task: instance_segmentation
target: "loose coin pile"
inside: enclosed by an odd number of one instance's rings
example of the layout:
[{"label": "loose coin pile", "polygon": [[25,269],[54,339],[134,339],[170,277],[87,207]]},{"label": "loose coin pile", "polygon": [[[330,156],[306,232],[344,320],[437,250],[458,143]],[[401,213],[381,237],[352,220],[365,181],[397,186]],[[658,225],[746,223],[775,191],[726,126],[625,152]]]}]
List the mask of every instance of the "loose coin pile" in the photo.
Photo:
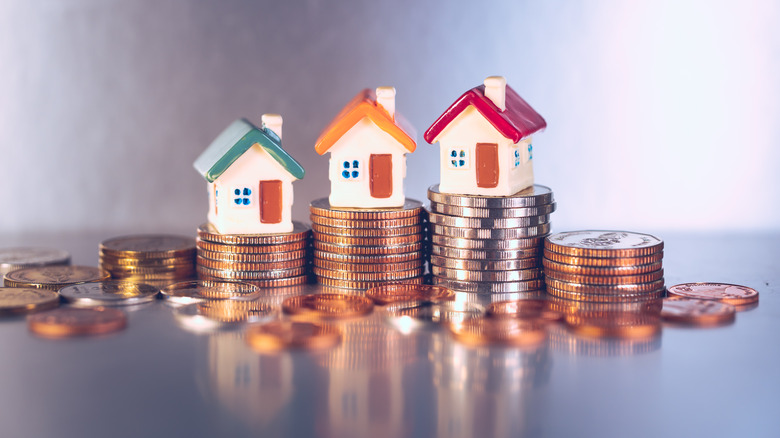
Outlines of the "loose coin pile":
[{"label": "loose coin pile", "polygon": [[62,288],[68,286],[81,283],[109,280],[109,272],[99,268],[84,266],[46,266],[20,269],[12,271],[5,275],[5,280],[4,282],[6,287],[27,287],[51,290],[57,292]]},{"label": "loose coin pile", "polygon": [[320,284],[341,288],[364,289],[392,282],[421,283],[424,272],[425,220],[425,211],[419,201],[407,199],[403,207],[395,209],[340,209],[331,207],[326,198],[313,201],[310,206],[314,247],[313,271]]},{"label": "loose coin pile", "polygon": [[723,303],[735,306],[737,311],[751,308],[758,303],[759,293],[754,289],[749,287],[731,284],[721,283],[702,282],[700,283],[687,283],[675,285],[668,288],[668,292],[669,296],[673,296],[692,299],[717,301]]},{"label": "loose coin pile", "polygon": [[428,196],[431,202],[431,212],[429,216],[431,241],[431,270],[435,283],[458,291],[486,294],[527,292],[545,289],[540,260],[542,241],[550,232],[550,216],[556,207],[552,192],[547,186],[535,185],[510,196],[495,197],[441,193],[437,184],[428,189]]},{"label": "loose coin pile", "polygon": [[549,235],[544,242],[544,273],[548,294],[555,297],[578,301],[609,303],[652,300],[662,298],[665,292],[662,264],[663,252],[663,241],[653,236],[639,233],[618,231],[574,231]]},{"label": "loose coin pile", "polygon": [[[70,254],[65,251],[57,249],[32,247],[14,247],[12,248],[0,248],[0,277],[14,270],[31,267],[38,267],[70,264]],[[0,286],[4,285],[1,278],[0,280]]]},{"label": "loose coin pile", "polygon": [[141,282],[160,287],[175,282],[189,279],[195,276],[195,243],[192,238],[172,235],[135,235],[112,238],[104,241],[99,245],[99,255],[100,267],[108,271],[113,279],[120,280]]},{"label": "loose coin pile", "polygon": [[308,226],[294,221],[294,230],[287,233],[236,235],[220,234],[209,224],[202,225],[198,228],[197,251],[197,274],[202,279],[245,282],[263,288],[284,287],[308,283],[308,252],[311,230]]}]

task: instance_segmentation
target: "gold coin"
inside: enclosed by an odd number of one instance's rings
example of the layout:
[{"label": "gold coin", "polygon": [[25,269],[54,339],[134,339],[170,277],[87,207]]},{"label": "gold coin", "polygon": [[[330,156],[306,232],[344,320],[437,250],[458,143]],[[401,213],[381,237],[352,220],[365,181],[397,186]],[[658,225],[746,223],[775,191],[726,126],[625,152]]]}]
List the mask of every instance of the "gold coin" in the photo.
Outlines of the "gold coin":
[{"label": "gold coin", "polygon": [[450,332],[459,342],[473,346],[496,345],[503,345],[517,347],[538,347],[546,341],[547,337],[544,323],[537,320],[525,320],[510,318],[492,318],[478,317],[467,319],[462,322],[449,325]]},{"label": "gold coin", "polygon": [[194,253],[192,256],[184,258],[148,259],[117,258],[108,256],[101,255],[99,258],[99,264],[119,268],[119,269],[126,268],[133,269],[144,268],[148,269],[153,268],[174,268],[186,266],[190,266],[194,264]]},{"label": "gold coin", "polygon": [[316,294],[291,297],[284,300],[282,307],[284,312],[288,314],[308,316],[319,318],[336,319],[348,318],[360,316],[368,314],[373,310],[373,302],[369,299],[363,296],[340,294]]},{"label": "gold coin", "polygon": [[359,272],[373,272],[404,271],[423,268],[424,260],[420,259],[399,263],[349,263],[337,262],[315,258],[314,261],[314,266],[323,269],[334,271]]},{"label": "gold coin", "polygon": [[419,277],[397,281],[359,281],[347,280],[333,279],[325,277],[316,277],[317,283],[318,283],[324,286],[337,288],[354,289],[363,290],[382,285],[393,283],[416,284],[421,284],[423,281],[423,277]]},{"label": "gold coin", "polygon": [[421,251],[423,248],[423,241],[405,245],[389,246],[352,246],[332,244],[315,240],[313,241],[315,250],[341,254],[356,255],[371,255],[400,254]]},{"label": "gold coin", "polygon": [[547,293],[552,296],[574,301],[582,301],[598,303],[624,303],[629,302],[652,301],[663,298],[665,291],[663,287],[657,290],[648,292],[628,294],[630,293],[609,294],[580,293],[562,290],[553,287],[547,284]]},{"label": "gold coin", "polygon": [[195,252],[195,247],[194,240],[189,237],[170,235],[134,235],[130,236],[122,236],[106,240],[101,243],[99,249],[102,254],[117,257],[144,258],[161,258],[184,257],[190,255]]},{"label": "gold coin", "polygon": [[659,280],[663,280],[663,269],[645,274],[614,276],[603,276],[581,275],[558,272],[550,269],[544,269],[545,276],[549,279],[553,279],[565,282],[589,285],[604,285],[608,286],[617,285],[627,285],[634,284],[651,283]]},{"label": "gold coin", "polygon": [[199,250],[204,250],[216,252],[227,253],[252,254],[264,254],[302,250],[308,246],[308,241],[304,240],[293,242],[280,244],[258,245],[231,245],[215,243],[197,239],[196,244]]},{"label": "gold coin", "polygon": [[424,235],[420,234],[403,236],[381,237],[363,237],[341,236],[313,232],[313,237],[315,241],[323,242],[340,245],[355,246],[392,246],[407,245],[424,241]]},{"label": "gold coin", "polygon": [[284,233],[264,234],[220,234],[213,225],[209,223],[200,225],[197,231],[198,236],[201,240],[216,243],[231,245],[273,245],[286,243],[297,242],[308,238],[311,230],[309,226],[293,220],[293,231]]},{"label": "gold coin", "polygon": [[239,280],[218,278],[216,277],[210,277],[202,275],[200,276],[201,280],[228,281],[234,281],[249,284],[261,288],[278,288],[306,284],[310,281],[310,277],[307,273],[303,275],[288,278],[268,279],[243,279]]},{"label": "gold coin", "polygon": [[169,274],[190,273],[195,271],[195,261],[191,260],[189,263],[180,265],[175,265],[151,267],[121,266],[116,266],[103,263],[99,267],[106,270],[113,275],[119,275],[126,274],[133,275],[156,274]]},{"label": "gold coin", "polygon": [[133,282],[138,282],[147,283],[151,281],[158,281],[170,280],[183,281],[194,278],[197,272],[193,271],[182,273],[171,273],[149,274],[113,274],[111,278],[115,280],[119,280]]},{"label": "gold coin", "polygon": [[5,286],[10,287],[29,287],[53,290],[57,291],[63,286],[80,283],[109,280],[109,272],[95,267],[79,266],[75,265],[73,266],[53,266],[26,268],[13,271],[5,275]]},{"label": "gold coin", "polygon": [[327,198],[321,198],[311,202],[310,207],[311,214],[330,218],[343,219],[380,220],[405,218],[418,216],[424,213],[423,204],[419,201],[407,198],[403,206],[399,208],[382,208],[368,209],[348,208],[332,207]]},{"label": "gold coin", "polygon": [[252,326],[247,329],[245,338],[247,343],[255,350],[261,352],[274,352],[285,349],[321,349],[333,347],[341,341],[341,333],[339,329],[330,325],[303,321],[274,321],[266,324]]},{"label": "gold coin", "polygon": [[664,287],[664,283],[663,279],[658,280],[646,283],[607,285],[595,285],[575,283],[557,280],[549,277],[546,280],[547,285],[559,290],[585,294],[599,294],[603,295],[616,294],[635,294],[655,291]]},{"label": "gold coin", "polygon": [[544,244],[545,249],[556,253],[579,257],[599,258],[628,257],[635,257],[646,256],[658,253],[663,250],[664,244],[662,240],[647,234],[622,231],[598,231],[588,230],[586,231],[578,231],[557,233],[547,237]]},{"label": "gold coin", "polygon": [[747,305],[758,302],[759,294],[756,290],[749,287],[723,283],[685,283],[672,286],[668,290],[669,295],[677,296],[687,298],[710,300],[719,301],[728,304],[739,306]]},{"label": "gold coin", "polygon": [[663,252],[656,253],[651,255],[636,257],[595,258],[591,257],[578,257],[555,253],[545,249],[544,253],[544,257],[555,262],[572,265],[599,267],[609,267],[626,266],[645,265],[662,261],[663,257]]},{"label": "gold coin", "polygon": [[642,265],[619,266],[603,267],[596,267],[573,265],[555,262],[543,257],[542,261],[545,271],[550,270],[561,273],[565,273],[577,275],[602,276],[617,276],[646,274],[652,272],[662,270],[662,262],[660,261],[653,263]]},{"label": "gold coin", "polygon": [[366,291],[366,297],[372,299],[376,304],[385,305],[392,303],[405,302],[434,302],[451,301],[455,299],[455,293],[451,290],[440,286],[417,284],[400,284],[395,283],[372,287]]},{"label": "gold coin", "polygon": [[242,280],[265,280],[287,278],[299,276],[306,274],[307,270],[306,266],[288,269],[281,269],[265,271],[246,271],[224,270],[213,269],[202,266],[198,266],[197,270],[199,275],[215,278]]},{"label": "gold coin", "polygon": [[230,262],[206,259],[198,256],[197,261],[197,265],[213,269],[220,270],[251,271],[283,270],[302,267],[306,265],[308,261],[305,257],[294,260],[276,262],[254,263]]},{"label": "gold coin", "polygon": [[163,298],[181,304],[187,304],[201,302],[209,300],[224,300],[234,298],[244,298],[249,297],[258,292],[258,287],[244,282],[233,282],[202,280],[195,280],[171,284],[161,289],[161,294]]},{"label": "gold coin", "polygon": [[487,315],[491,317],[510,317],[522,319],[540,319],[545,321],[554,322],[562,321],[564,318],[564,314],[551,308],[548,301],[544,299],[522,299],[520,300],[509,300],[491,303],[487,308]]},{"label": "gold coin", "polygon": [[46,337],[59,338],[88,335],[98,335],[120,330],[126,327],[127,319],[124,313],[115,309],[101,307],[79,308],[61,308],[28,316],[28,329],[38,335]]},{"label": "gold coin", "polygon": [[341,263],[356,264],[389,264],[423,260],[424,253],[420,251],[396,254],[372,255],[354,255],[328,252],[314,249],[314,260],[323,260]]},{"label": "gold coin", "polygon": [[2,287],[0,290],[0,316],[26,314],[50,309],[58,306],[60,301],[59,295],[54,291],[32,288],[24,288]]},{"label": "gold coin", "polygon": [[374,219],[338,219],[320,216],[313,214],[309,216],[313,225],[327,226],[332,228],[351,229],[380,229],[406,227],[421,226],[424,221],[424,216],[420,215],[411,217],[395,219],[384,219],[380,220]]},{"label": "gold coin", "polygon": [[342,280],[374,282],[375,281],[389,281],[402,280],[417,277],[423,275],[424,271],[422,267],[405,271],[396,270],[381,272],[361,272],[339,271],[324,269],[315,266],[312,271],[316,276]]},{"label": "gold coin", "polygon": [[735,320],[736,312],[735,306],[728,304],[712,300],[704,300],[684,298],[674,296],[663,299],[663,308],[661,312],[661,317],[666,321],[675,323],[700,327],[710,327],[723,325],[731,323]]},{"label": "gold coin", "polygon": [[221,252],[211,251],[199,249],[197,255],[201,258],[216,261],[243,263],[272,263],[303,259],[307,257],[307,252],[305,249],[283,252],[273,252],[265,254],[259,253],[260,254],[243,253]]},{"label": "gold coin", "polygon": [[373,228],[330,227],[332,226],[320,225],[316,223],[312,225],[312,230],[316,233],[338,236],[359,237],[390,237],[399,236],[418,235],[424,233],[424,228],[422,224],[403,227]]}]

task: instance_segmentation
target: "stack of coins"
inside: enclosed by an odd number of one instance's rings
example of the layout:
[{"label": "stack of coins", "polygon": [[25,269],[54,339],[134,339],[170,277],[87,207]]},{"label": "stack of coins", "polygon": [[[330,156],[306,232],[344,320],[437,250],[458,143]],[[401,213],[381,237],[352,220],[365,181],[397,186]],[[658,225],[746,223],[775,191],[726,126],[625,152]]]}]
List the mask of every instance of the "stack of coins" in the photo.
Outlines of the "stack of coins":
[{"label": "stack of coins", "polygon": [[550,235],[545,240],[543,265],[548,295],[569,300],[603,303],[611,303],[652,300],[662,298],[665,292],[662,264],[663,252],[663,241],[653,236],[639,233],[618,231],[574,231]]},{"label": "stack of coins", "polygon": [[100,267],[108,271],[113,279],[148,283],[158,287],[192,278],[195,274],[195,243],[192,238],[172,235],[135,235],[112,238],[102,242],[99,248],[99,259]]},{"label": "stack of coins", "polygon": [[431,212],[429,216],[431,237],[431,270],[435,283],[457,291],[487,294],[512,293],[538,291],[544,288],[540,259],[543,238],[550,233],[550,216],[556,207],[552,192],[547,186],[535,185],[510,196],[495,197],[441,193],[437,184],[428,189],[428,196],[431,202]]},{"label": "stack of coins", "polygon": [[245,282],[264,288],[273,288],[297,285],[307,283],[308,279],[308,252],[311,230],[308,226],[298,222],[293,222],[294,230],[288,233],[233,235],[219,233],[209,224],[202,225],[198,228],[197,251],[197,272],[201,279]]},{"label": "stack of coins", "polygon": [[407,199],[403,207],[394,209],[342,209],[331,207],[327,198],[314,200],[310,206],[314,243],[314,274],[320,284],[341,288],[366,289],[390,282],[421,282],[424,273],[425,211],[419,201]]},{"label": "stack of coins", "polygon": [[[46,248],[26,247],[16,247],[12,248],[0,248],[0,276],[1,277],[14,270],[30,267],[38,267],[70,264],[70,254],[63,250]],[[0,278],[0,286],[3,286],[3,280]]]}]

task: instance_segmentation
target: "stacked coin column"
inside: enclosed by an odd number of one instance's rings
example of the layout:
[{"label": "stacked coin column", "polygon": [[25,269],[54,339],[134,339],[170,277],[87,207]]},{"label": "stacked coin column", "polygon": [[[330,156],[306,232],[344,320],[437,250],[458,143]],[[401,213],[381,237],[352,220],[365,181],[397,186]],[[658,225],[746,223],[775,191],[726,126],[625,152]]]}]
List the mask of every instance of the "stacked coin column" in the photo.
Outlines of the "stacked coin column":
[{"label": "stacked coin column", "polygon": [[197,248],[197,271],[200,278],[213,280],[246,282],[264,288],[284,287],[302,284],[308,282],[308,251],[311,231],[309,227],[299,222],[293,222],[294,228],[292,232],[271,234],[237,235],[221,234],[210,224],[201,225],[198,229]]},{"label": "stacked coin column", "polygon": [[109,272],[112,278],[117,280],[132,281],[147,283],[159,287],[163,287],[169,284],[193,278],[195,274],[195,243],[192,238],[188,237],[172,235],[134,235],[113,238],[102,242],[99,247],[99,266]]},{"label": "stacked coin column", "polygon": [[407,199],[403,207],[395,209],[340,209],[331,207],[327,198],[314,200],[310,206],[314,247],[313,270],[318,283],[328,286],[355,289],[365,289],[390,282],[408,282],[421,283],[424,271],[425,211],[419,201]]},{"label": "stacked coin column", "polygon": [[431,270],[435,283],[457,291],[485,294],[528,292],[544,290],[544,283],[540,262],[540,257],[543,239],[550,232],[550,215],[556,208],[551,190],[544,186],[536,185],[508,197],[492,197],[443,193],[435,185],[428,189],[428,196],[431,202],[431,212],[429,216],[431,241]]}]

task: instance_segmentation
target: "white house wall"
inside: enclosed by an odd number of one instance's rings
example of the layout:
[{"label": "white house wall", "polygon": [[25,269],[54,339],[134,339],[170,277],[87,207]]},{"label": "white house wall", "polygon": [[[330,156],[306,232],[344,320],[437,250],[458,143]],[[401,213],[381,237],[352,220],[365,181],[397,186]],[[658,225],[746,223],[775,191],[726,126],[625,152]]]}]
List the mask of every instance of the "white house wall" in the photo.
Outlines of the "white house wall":
[{"label": "white house wall", "polygon": [[[292,181],[296,179],[259,145],[253,145],[226,170],[215,182],[208,185],[209,195],[209,206],[208,219],[217,229],[221,234],[263,234],[289,232],[293,229],[291,210],[293,199]],[[282,184],[282,219],[280,223],[264,223],[260,222],[259,185],[260,180],[280,180]],[[250,197],[252,203],[248,206],[236,206],[233,202],[233,189],[248,186],[252,191]],[[213,199],[215,184],[219,194],[215,203]]]},{"label": "white house wall", "polygon": [[[395,139],[367,118],[363,118],[341,137],[330,149],[329,176],[331,183],[331,190],[329,201],[332,206],[362,208],[399,207],[403,205],[405,198],[403,187],[403,182],[406,175],[405,148]],[[392,154],[392,195],[387,198],[375,198],[370,195],[369,161],[372,154]],[[352,162],[357,159],[360,163],[360,175],[358,179],[343,179],[342,174],[344,161]]]}]

